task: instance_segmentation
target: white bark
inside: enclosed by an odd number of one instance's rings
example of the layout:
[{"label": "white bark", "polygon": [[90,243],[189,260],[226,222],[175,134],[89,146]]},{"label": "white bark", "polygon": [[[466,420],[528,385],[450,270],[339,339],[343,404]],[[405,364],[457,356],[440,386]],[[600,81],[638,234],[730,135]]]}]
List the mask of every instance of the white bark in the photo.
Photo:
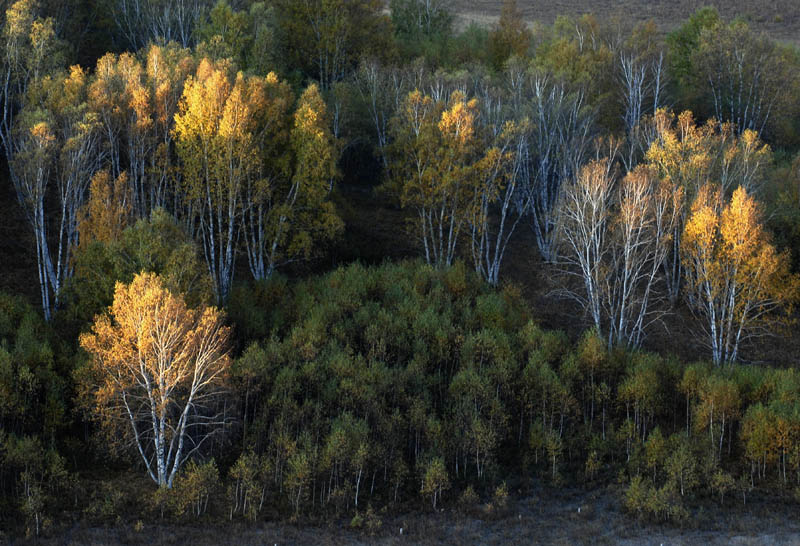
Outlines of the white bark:
[{"label": "white bark", "polygon": [[591,163],[568,188],[560,205],[560,262],[567,272],[580,278],[582,290],[565,290],[568,296],[576,300],[588,311],[599,334],[607,339],[609,347],[620,344],[635,347],[640,345],[650,324],[660,316],[659,309],[654,307],[658,296],[656,289],[660,269],[666,255],[675,217],[670,207],[670,196],[667,188],[660,185],[655,177],[644,169],[638,169],[617,183],[612,173],[610,160]]},{"label": "white bark", "polygon": [[540,253],[545,260],[550,261],[555,259],[554,251],[556,219],[556,205],[562,195],[564,183],[576,176],[581,166],[586,162],[593,133],[591,112],[584,105],[582,93],[569,93],[563,84],[552,84],[546,76],[538,75],[523,77],[510,74],[508,80],[515,107],[523,109],[521,114],[528,116],[531,122],[531,133],[521,153],[524,159],[520,171],[521,190],[517,203],[519,207],[530,201],[530,220]]}]

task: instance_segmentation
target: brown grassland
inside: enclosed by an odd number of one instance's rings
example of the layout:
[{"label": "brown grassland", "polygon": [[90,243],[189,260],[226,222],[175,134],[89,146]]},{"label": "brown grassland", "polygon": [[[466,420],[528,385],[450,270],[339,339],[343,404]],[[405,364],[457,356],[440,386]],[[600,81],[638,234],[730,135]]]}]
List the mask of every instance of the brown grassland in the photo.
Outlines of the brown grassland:
[{"label": "brown grassland", "polygon": [[[714,6],[725,20],[740,17],[748,21],[753,27],[766,33],[776,40],[800,44],[800,3],[795,0],[518,0],[518,7],[529,22],[538,21],[549,25],[560,15],[578,16],[589,12],[602,20],[618,20],[628,25],[653,19],[665,33],[675,28],[699,7]],[[452,0],[454,9],[463,25],[472,21],[485,24],[494,22],[499,15],[503,0]]]}]

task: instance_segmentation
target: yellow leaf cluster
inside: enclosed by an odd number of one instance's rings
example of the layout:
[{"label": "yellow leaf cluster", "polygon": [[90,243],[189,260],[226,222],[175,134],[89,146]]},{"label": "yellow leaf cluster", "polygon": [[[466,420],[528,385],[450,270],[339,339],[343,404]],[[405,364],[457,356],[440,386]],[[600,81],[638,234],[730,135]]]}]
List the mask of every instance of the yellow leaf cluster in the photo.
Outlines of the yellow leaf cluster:
[{"label": "yellow leaf cluster", "polygon": [[175,296],[166,289],[159,277],[151,273],[141,273],[129,285],[117,283],[113,303],[108,314],[96,317],[91,333],[81,334],[80,345],[91,355],[97,376],[101,381],[96,393],[97,404],[101,407],[124,405],[130,406],[133,400],[145,400],[162,419],[168,419],[168,409],[182,397],[195,396],[202,390],[206,391],[223,380],[230,365],[230,359],[227,353],[229,329],[222,325],[222,314],[215,308],[189,309],[181,297]]}]

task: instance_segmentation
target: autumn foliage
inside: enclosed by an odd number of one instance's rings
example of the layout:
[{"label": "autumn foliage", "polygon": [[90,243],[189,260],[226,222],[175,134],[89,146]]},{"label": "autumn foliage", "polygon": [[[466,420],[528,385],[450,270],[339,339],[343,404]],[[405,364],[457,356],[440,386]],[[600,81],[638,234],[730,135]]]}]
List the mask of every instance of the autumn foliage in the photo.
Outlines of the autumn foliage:
[{"label": "autumn foliage", "polygon": [[737,361],[740,345],[752,335],[762,334],[776,327],[778,323],[771,314],[794,302],[797,295],[797,279],[789,273],[788,255],[776,252],[762,223],[760,207],[743,186],[736,189],[728,202],[724,201],[719,191],[703,185],[693,204],[682,237],[682,259],[686,271],[690,302],[703,316],[714,363]]},{"label": "autumn foliage", "polygon": [[156,275],[144,273],[135,277],[130,285],[118,284],[109,314],[96,317],[91,333],[81,335],[80,344],[91,356],[96,385],[92,392],[98,418],[114,444],[123,438],[137,449],[150,476],[157,484],[171,487],[182,463],[224,424],[224,418],[215,418],[214,398],[219,395],[230,365],[228,350],[229,329],[223,325],[220,312],[214,308],[188,309],[180,296],[170,294]]}]

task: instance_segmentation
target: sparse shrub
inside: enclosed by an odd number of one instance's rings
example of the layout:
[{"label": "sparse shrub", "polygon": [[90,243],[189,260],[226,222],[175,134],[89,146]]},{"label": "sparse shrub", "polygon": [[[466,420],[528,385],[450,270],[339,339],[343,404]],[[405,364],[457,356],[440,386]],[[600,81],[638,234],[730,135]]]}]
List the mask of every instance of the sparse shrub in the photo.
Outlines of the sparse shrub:
[{"label": "sparse shrub", "polygon": [[356,512],[351,520],[349,525],[351,529],[361,529],[364,525],[364,518],[360,514],[357,509]]},{"label": "sparse shrub", "polygon": [[495,490],[492,498],[492,502],[496,509],[496,510],[501,511],[505,510],[508,506],[509,498],[509,493],[505,480]]},{"label": "sparse shrub", "polygon": [[[122,515],[122,507],[124,500],[124,494],[112,483],[103,482],[95,492],[90,504],[84,509],[84,515],[91,521],[98,523],[107,523],[116,521],[120,519]],[[166,503],[164,503],[164,507],[161,511],[162,519],[166,508]]]},{"label": "sparse shrub", "polygon": [[219,474],[214,459],[201,464],[194,461],[190,462],[176,480],[174,487],[175,491],[177,515],[183,515],[188,509],[194,517],[198,518],[206,513],[210,500],[219,486]]},{"label": "sparse shrub", "polygon": [[601,461],[596,450],[592,450],[589,454],[586,461],[585,466],[585,476],[588,481],[593,481],[598,472],[601,467]]},{"label": "sparse shrub", "polygon": [[480,500],[472,485],[468,485],[464,491],[460,495],[458,503],[460,508],[465,511],[469,511],[474,510]]},{"label": "sparse shrub", "polygon": [[720,469],[713,474],[710,485],[712,490],[719,495],[719,501],[721,505],[724,505],[724,498],[726,494],[735,488],[736,483],[732,476]]},{"label": "sparse shrub", "polygon": [[442,457],[434,457],[428,463],[425,468],[421,491],[423,495],[430,497],[433,509],[436,509],[443,493],[450,488],[449,476]]},{"label": "sparse shrub", "polygon": [[378,514],[369,504],[364,518],[364,522],[367,530],[370,535],[375,535],[379,531],[382,526],[382,520]]}]

